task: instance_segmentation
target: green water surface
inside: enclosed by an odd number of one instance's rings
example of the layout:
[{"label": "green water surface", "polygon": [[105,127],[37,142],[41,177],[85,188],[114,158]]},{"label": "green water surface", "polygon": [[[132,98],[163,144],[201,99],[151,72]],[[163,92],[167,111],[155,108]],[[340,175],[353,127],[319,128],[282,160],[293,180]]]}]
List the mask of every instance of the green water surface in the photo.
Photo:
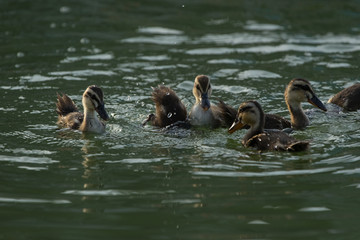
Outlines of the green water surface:
[{"label": "green water surface", "polygon": [[[266,112],[289,116],[283,97],[286,84],[294,77],[306,78],[311,82],[318,97],[325,103],[333,94],[359,81],[360,25],[360,1],[238,1],[211,1],[132,0],[54,1],[2,0],[0,7],[0,239],[219,239],[358,239],[360,211],[360,143],[359,112],[349,113],[329,104],[327,113],[316,110],[309,104],[303,104],[312,123],[306,130],[293,133],[295,138],[312,141],[310,150],[300,153],[258,152],[253,149],[245,149],[240,143],[245,131],[229,135],[225,129],[196,129],[165,132],[150,126],[141,127],[141,122],[155,109],[151,99],[151,88],[163,83],[173,88],[189,110],[194,102],[191,89],[195,75],[204,74],[211,76],[213,89],[212,102],[219,98],[236,108],[243,101],[254,99],[260,102]],[[105,134],[95,135],[57,128],[55,108],[56,93],[67,93],[81,108],[81,97],[84,90],[94,83],[103,89],[106,108],[111,117]]]}]

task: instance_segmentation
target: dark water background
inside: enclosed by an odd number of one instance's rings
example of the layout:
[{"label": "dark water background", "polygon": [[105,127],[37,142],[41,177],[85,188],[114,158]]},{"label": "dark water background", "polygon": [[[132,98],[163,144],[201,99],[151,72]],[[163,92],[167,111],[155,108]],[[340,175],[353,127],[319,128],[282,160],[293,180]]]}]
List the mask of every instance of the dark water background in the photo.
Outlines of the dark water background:
[{"label": "dark water background", "polygon": [[[225,129],[210,130],[199,129],[165,133],[149,126],[142,128],[139,123],[155,109],[150,99],[152,85],[165,84],[175,90],[189,109],[194,101],[191,91],[193,80],[197,74],[207,74],[212,78],[213,96],[235,107],[245,100],[256,99],[262,104],[265,111],[289,117],[283,98],[284,87],[294,76],[309,79],[319,97],[324,103],[336,92],[359,81],[360,23],[360,1],[216,1],[113,1],[18,1],[2,0],[0,7],[0,239],[280,239],[358,239],[360,211],[360,143],[359,112],[345,113],[330,104],[327,114],[316,110],[304,103],[311,120],[311,127],[293,134],[296,138],[311,140],[311,150],[294,154],[273,152],[259,153],[241,146],[242,131],[229,136]],[[91,84],[98,84],[104,90],[106,107],[111,116],[105,135],[93,135],[57,128],[55,106],[57,92],[67,93],[80,107],[82,92]]]}]

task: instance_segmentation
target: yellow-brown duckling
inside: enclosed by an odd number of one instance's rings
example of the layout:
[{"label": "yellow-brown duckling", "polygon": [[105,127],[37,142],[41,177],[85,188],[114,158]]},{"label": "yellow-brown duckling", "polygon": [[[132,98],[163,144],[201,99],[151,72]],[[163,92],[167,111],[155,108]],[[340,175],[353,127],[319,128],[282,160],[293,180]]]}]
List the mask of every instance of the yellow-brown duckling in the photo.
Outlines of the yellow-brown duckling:
[{"label": "yellow-brown duckling", "polygon": [[291,124],[292,128],[297,129],[303,129],[309,125],[309,119],[305,114],[300,103],[304,102],[308,102],[320,109],[324,111],[328,111],[327,110],[323,103],[319,99],[314,92],[310,82],[304,79],[297,78],[290,81],[286,88],[284,93],[285,99],[286,104],[290,113],[291,120]]},{"label": "yellow-brown duckling", "polygon": [[191,125],[198,126],[208,126],[213,128],[222,127],[229,127],[232,123],[235,118],[236,114],[236,110],[226,104],[220,100],[217,105],[210,104],[210,99],[212,92],[212,88],[210,82],[210,78],[205,75],[198,75],[195,79],[193,89],[193,94],[196,101],[194,105],[191,110],[189,118]]},{"label": "yellow-brown duckling", "polygon": [[83,132],[88,132],[101,133],[105,132],[105,125],[97,116],[96,111],[102,119],[106,121],[110,118],[109,117],[104,107],[103,93],[101,89],[97,85],[92,85],[87,88],[83,94],[82,99],[82,104],[84,109],[84,113],[79,112],[78,108],[70,98],[65,94],[61,95],[57,94],[56,112],[58,113],[58,119],[57,124],[62,127],[67,127],[73,129],[78,129]]},{"label": "yellow-brown duckling", "polygon": [[343,108],[348,111],[356,111],[360,109],[360,82],[349,87],[344,89],[338,93],[328,100],[328,103],[332,103],[337,105]]},{"label": "yellow-brown duckling", "polygon": [[161,85],[157,87],[159,88],[154,88],[152,94],[152,99],[155,104],[155,114],[150,114],[147,119],[143,123],[144,126],[148,121],[151,125],[156,126],[162,128],[174,124],[178,122],[185,122],[187,119],[187,112],[186,108],[174,91],[171,88]]},{"label": "yellow-brown duckling", "polygon": [[267,150],[286,151],[303,151],[309,148],[309,141],[299,141],[285,133],[281,131],[264,131],[265,119],[265,115],[259,103],[255,101],[248,101],[241,104],[238,110],[236,118],[234,122],[227,132],[232,133],[239,129],[240,129],[247,125],[251,127],[250,128],[242,140],[242,144],[246,147],[253,147],[261,151]]}]

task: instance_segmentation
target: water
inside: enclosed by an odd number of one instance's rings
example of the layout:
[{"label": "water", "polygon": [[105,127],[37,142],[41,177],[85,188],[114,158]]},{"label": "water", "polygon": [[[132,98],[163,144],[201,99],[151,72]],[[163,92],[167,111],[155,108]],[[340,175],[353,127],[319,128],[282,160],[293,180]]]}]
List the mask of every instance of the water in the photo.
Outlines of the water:
[{"label": "water", "polygon": [[[305,103],[312,124],[304,131],[294,132],[295,138],[311,140],[311,150],[301,153],[258,152],[241,147],[242,130],[229,136],[225,129],[164,131],[149,126],[141,127],[141,122],[155,109],[150,97],[152,87],[162,83],[173,88],[189,110],[194,101],[191,91],[194,77],[199,74],[207,74],[212,78],[213,95],[236,107],[243,101],[257,98],[266,112],[289,116],[282,96],[286,85],[293,77],[302,77],[311,81],[318,96],[324,102],[341,89],[359,81],[358,66],[360,48],[359,1],[290,1],[181,1],[107,1],[50,2],[0,1],[0,113],[1,117],[0,128],[0,239],[255,239],[357,239],[360,235],[358,230],[360,174],[359,158],[359,112],[345,113],[330,104],[328,114],[314,109]],[[104,135],[95,135],[57,128],[55,108],[56,93],[67,93],[80,107],[82,93],[91,83],[101,86],[104,92],[106,107],[111,117]]]}]

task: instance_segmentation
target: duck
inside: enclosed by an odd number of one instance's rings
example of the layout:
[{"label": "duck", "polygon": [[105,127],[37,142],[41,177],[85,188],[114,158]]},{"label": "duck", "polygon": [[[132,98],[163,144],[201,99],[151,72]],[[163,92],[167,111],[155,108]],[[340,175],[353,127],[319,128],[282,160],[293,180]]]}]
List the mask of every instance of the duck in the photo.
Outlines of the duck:
[{"label": "duck", "polygon": [[276,151],[288,151],[293,152],[304,151],[309,148],[309,141],[300,141],[290,136],[286,133],[282,131],[278,131],[272,130],[273,131],[264,130],[265,122],[265,115],[260,104],[256,101],[252,100],[251,101],[247,101],[241,104],[237,112],[236,119],[228,130],[229,133],[231,134],[238,130],[244,128],[247,124],[250,128],[243,138],[242,143],[245,147],[252,147],[257,149],[260,151],[265,151],[269,150]]},{"label": "duck", "polygon": [[218,105],[211,104],[210,99],[212,92],[212,88],[209,77],[205,75],[199,75],[195,77],[192,93],[196,101],[191,110],[189,117],[190,124],[193,126],[207,126],[212,128],[225,127],[229,127],[233,122],[236,116],[236,110],[222,101],[220,99]]},{"label": "duck", "polygon": [[305,114],[300,103],[304,102],[308,102],[314,106],[324,111],[327,111],[327,109],[322,102],[317,96],[314,91],[309,81],[305,79],[295,78],[290,81],[285,90],[284,95],[286,104],[290,114],[291,121],[291,128],[298,130],[302,130],[308,126],[310,122],[308,118]]},{"label": "duck", "polygon": [[360,82],[342,90],[328,100],[328,103],[332,103],[337,105],[343,108],[344,110],[349,111],[356,111],[360,109]]},{"label": "duck", "polygon": [[97,116],[96,111],[102,120],[107,121],[109,118],[104,106],[103,93],[100,87],[94,85],[90,85],[84,92],[82,96],[82,104],[84,109],[84,113],[80,112],[75,104],[70,97],[65,94],[60,95],[58,92],[57,95],[56,111],[58,115],[58,119],[57,124],[62,127],[78,130],[84,132],[101,133],[105,132],[105,125]]},{"label": "duck", "polygon": [[175,92],[169,87],[163,85],[159,85],[157,88],[153,88],[152,99],[155,104],[155,114],[150,114],[147,118],[142,124],[144,126],[148,123],[151,125],[161,128],[168,127],[178,123],[183,122],[183,123],[187,121],[187,111],[185,106]]}]

